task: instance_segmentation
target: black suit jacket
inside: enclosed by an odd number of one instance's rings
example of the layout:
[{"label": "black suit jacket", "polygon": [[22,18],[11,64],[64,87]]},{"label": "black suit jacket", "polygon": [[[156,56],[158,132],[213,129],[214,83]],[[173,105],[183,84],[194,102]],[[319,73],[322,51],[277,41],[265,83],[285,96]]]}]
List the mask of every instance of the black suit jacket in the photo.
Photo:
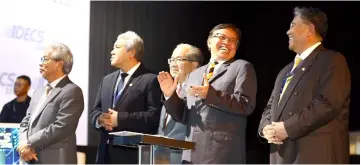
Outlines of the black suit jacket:
[{"label": "black suit jacket", "polygon": [[344,56],[340,53],[325,49],[322,45],[320,45],[295,69],[293,78],[285,91],[281,100],[279,96],[282,86],[282,82],[288,72],[292,69],[293,63],[291,63],[281,70],[277,77],[273,91],[271,96],[262,116],[258,131],[262,131],[265,126],[273,121],[284,121],[286,131],[288,134],[289,138],[285,139],[282,145],[271,144],[271,153],[270,158],[271,164],[289,164],[293,163],[320,164],[348,164],[349,150],[348,123],[350,96],[350,73]]},{"label": "black suit jacket", "polygon": [[[118,112],[118,127],[112,129],[114,132],[119,131],[128,131],[152,134],[156,134],[159,122],[161,103],[160,99],[161,95],[161,92],[159,84],[157,80],[157,75],[147,69],[141,64],[139,67],[129,79],[129,81],[125,85],[121,96],[113,109]],[[90,116],[93,127],[95,127],[98,116],[103,112],[107,112],[108,108],[112,108],[113,95],[117,79],[119,75],[120,71],[116,71],[106,76],[105,76],[101,82],[92,112]],[[99,129],[101,135],[96,163],[104,163],[106,162],[105,158],[107,142],[110,133],[102,128]]]}]

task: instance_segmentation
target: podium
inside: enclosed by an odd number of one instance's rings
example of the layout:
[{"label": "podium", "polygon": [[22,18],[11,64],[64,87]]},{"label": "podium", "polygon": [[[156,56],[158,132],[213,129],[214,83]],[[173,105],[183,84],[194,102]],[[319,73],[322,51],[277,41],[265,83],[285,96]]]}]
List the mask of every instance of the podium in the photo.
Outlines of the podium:
[{"label": "podium", "polygon": [[113,136],[113,145],[123,146],[128,147],[138,148],[138,164],[170,164],[170,149],[183,150],[193,150],[195,146],[195,143],[181,140],[174,139],[159,135],[152,135],[126,131],[122,131],[120,132],[113,132],[109,134]]}]

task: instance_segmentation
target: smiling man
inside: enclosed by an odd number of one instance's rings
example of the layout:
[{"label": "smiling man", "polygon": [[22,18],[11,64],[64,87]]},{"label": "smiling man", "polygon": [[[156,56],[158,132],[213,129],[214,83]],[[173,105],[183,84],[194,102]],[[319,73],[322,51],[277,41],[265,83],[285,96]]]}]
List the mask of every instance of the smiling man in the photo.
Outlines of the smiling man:
[{"label": "smiling man", "polygon": [[97,154],[96,163],[101,164],[111,163],[112,164],[137,164],[137,149],[125,147],[118,147],[109,145],[108,140],[111,140],[110,132],[124,131],[128,131],[151,134],[156,134],[158,128],[161,104],[161,91],[158,83],[156,74],[145,68],[141,61],[144,55],[144,44],[142,39],[135,33],[130,30],[118,36],[112,51],[110,60],[111,66],[118,68],[119,70],[105,76],[101,81],[95,103],[90,116],[91,120],[92,126],[98,130],[100,134],[100,140]]},{"label": "smiling man", "polygon": [[264,111],[259,127],[260,136],[264,137],[271,145],[270,161],[272,164],[348,164],[349,160],[349,152],[348,121],[350,97],[350,86],[351,82],[349,69],[344,56],[340,53],[325,49],[321,42],[325,39],[328,27],[326,14],[317,8],[302,8],[296,7],[294,10],[294,18],[287,33],[289,40],[289,49],[297,54],[294,61],[281,70],[277,77],[272,94]]},{"label": "smiling man", "polygon": [[211,53],[211,58],[208,64],[197,69],[190,73],[185,82],[184,86],[180,92],[181,97],[178,97],[176,90],[179,77],[173,79],[168,72],[160,72],[158,78],[161,88],[166,97],[170,97],[164,103],[167,111],[176,121],[181,122],[189,126],[191,130],[187,131],[186,140],[196,142],[195,150],[189,151],[184,151],[182,157],[183,163],[206,164],[241,164],[246,163],[245,136],[247,116],[253,112],[256,104],[256,75],[252,64],[244,60],[235,60],[234,57],[238,48],[240,39],[240,31],[235,25],[229,24],[221,24],[214,27],[209,34],[207,42],[208,47]]}]

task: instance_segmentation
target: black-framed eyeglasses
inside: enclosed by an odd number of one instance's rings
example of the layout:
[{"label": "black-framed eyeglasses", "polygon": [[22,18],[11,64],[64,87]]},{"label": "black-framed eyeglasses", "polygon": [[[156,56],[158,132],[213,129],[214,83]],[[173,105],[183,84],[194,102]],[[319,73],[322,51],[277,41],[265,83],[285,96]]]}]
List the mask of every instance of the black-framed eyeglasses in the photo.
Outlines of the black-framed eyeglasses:
[{"label": "black-framed eyeglasses", "polygon": [[217,33],[211,37],[215,37],[223,41],[227,40],[232,43],[237,44],[238,44],[239,41],[235,38],[231,38],[227,37],[223,34],[219,33]]},{"label": "black-framed eyeglasses", "polygon": [[186,58],[172,58],[174,57],[168,59],[168,64],[170,64],[174,62],[176,63],[189,61],[190,62],[194,62],[197,60],[194,60]]}]

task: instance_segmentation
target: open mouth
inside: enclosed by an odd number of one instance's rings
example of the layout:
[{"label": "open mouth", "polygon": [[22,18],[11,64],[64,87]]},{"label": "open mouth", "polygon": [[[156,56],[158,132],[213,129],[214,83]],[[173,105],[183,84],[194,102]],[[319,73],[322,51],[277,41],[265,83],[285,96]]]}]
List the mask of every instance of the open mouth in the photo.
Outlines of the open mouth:
[{"label": "open mouth", "polygon": [[218,49],[225,52],[229,52],[229,49],[223,46],[222,46]]}]

